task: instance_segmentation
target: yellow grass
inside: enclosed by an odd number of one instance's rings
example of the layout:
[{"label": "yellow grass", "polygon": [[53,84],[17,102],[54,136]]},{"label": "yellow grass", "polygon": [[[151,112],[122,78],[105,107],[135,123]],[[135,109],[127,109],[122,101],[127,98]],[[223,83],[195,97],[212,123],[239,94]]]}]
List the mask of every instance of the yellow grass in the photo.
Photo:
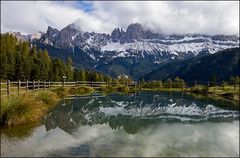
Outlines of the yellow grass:
[{"label": "yellow grass", "polygon": [[55,93],[48,91],[43,92],[43,91],[34,93],[27,93],[17,96],[12,96],[8,99],[3,99],[1,103],[1,116],[0,120],[1,124],[1,127],[6,126],[13,126],[30,123],[40,120],[42,117],[50,108],[52,106],[57,102],[59,98]]}]

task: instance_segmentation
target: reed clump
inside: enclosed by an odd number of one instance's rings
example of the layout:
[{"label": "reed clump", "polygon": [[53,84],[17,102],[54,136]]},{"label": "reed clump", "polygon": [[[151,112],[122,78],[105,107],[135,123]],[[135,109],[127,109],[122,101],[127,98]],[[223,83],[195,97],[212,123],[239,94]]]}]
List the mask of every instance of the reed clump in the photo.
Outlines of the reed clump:
[{"label": "reed clump", "polygon": [[44,92],[28,93],[22,94],[24,95],[13,96],[8,99],[1,100],[1,112],[0,119],[1,127],[3,127],[8,126],[8,127],[26,124],[29,123],[40,120],[45,113],[49,110],[51,106],[55,105],[59,98],[57,95],[52,92],[48,91]]}]

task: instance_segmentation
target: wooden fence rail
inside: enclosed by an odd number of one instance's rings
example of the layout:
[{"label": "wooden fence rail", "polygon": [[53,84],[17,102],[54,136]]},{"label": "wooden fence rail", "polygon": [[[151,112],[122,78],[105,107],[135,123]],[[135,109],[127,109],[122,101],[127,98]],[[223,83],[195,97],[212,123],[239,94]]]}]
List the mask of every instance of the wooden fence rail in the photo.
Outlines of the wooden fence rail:
[{"label": "wooden fence rail", "polygon": [[10,95],[13,94],[17,94],[24,93],[28,91],[33,91],[49,89],[55,87],[61,87],[67,86],[65,87],[83,86],[89,86],[95,88],[99,88],[102,86],[108,85],[107,84],[106,82],[102,82],[84,81],[66,82],[60,82],[42,81],[12,81],[8,80],[5,82],[0,82],[1,87],[0,88],[0,94],[2,98],[2,96],[6,96],[9,98]]}]

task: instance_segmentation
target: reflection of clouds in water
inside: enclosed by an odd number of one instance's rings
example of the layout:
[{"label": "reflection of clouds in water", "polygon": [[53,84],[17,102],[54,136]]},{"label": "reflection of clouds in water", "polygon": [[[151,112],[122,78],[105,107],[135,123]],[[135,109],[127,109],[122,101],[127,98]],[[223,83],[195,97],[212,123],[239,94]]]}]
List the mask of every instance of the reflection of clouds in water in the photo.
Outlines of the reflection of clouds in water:
[{"label": "reflection of clouds in water", "polygon": [[25,156],[29,155],[34,156],[44,156],[54,153],[58,153],[61,155],[71,155],[75,148],[76,149],[81,150],[83,145],[88,148],[82,156],[239,156],[239,121],[235,121],[232,123],[206,123],[192,124],[162,123],[157,125],[153,125],[135,134],[128,134],[121,129],[117,130],[112,130],[107,124],[90,126],[84,126],[77,129],[70,135],[59,128],[53,129],[47,132],[45,130],[43,126],[36,129],[33,135],[22,142],[17,142],[15,146],[9,142],[2,147],[3,155],[5,154],[10,155]]},{"label": "reflection of clouds in water", "polygon": [[76,140],[70,135],[59,128],[58,127],[47,132],[46,131],[44,126],[40,126],[34,130],[33,135],[23,141],[21,140],[14,142],[15,146],[10,142],[5,143],[2,147],[2,151],[6,152],[7,156],[47,156],[46,152],[53,150],[58,150],[66,148],[67,146],[71,146],[75,144],[76,144],[77,140]]},{"label": "reflection of clouds in water", "polygon": [[[238,122],[234,122],[234,124],[226,123],[217,124],[213,123],[193,124],[163,124],[161,125],[150,133],[142,134],[149,137],[146,141],[143,136],[139,138],[144,140],[146,149],[144,149],[143,156],[156,156],[154,155],[163,156],[167,155],[178,156],[235,156],[239,155],[238,146],[239,148],[239,131],[238,126],[239,128]],[[232,126],[236,126],[233,130]]]},{"label": "reflection of clouds in water", "polygon": [[80,99],[69,102],[64,106],[57,106],[50,114],[46,116],[44,121],[45,127],[41,126],[35,129],[32,135],[24,140],[10,141],[3,136],[1,143],[1,156],[85,156],[185,156],[239,156],[239,111],[218,107],[216,103],[203,102],[187,98],[183,99],[173,95],[171,100],[168,96],[161,94],[156,97],[152,93],[134,96],[134,98],[125,95],[121,96],[117,95],[110,97]]}]

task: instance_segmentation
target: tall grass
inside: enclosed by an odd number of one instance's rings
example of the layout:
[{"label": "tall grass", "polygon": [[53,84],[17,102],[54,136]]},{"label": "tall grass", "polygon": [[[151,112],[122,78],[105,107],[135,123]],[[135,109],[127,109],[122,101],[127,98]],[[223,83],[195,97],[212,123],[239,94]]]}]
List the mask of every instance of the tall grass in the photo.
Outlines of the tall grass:
[{"label": "tall grass", "polygon": [[43,115],[47,112],[49,108],[57,102],[58,98],[58,96],[52,92],[46,91],[47,92],[26,93],[22,95],[17,96],[13,96],[8,99],[6,99],[2,100],[1,107],[1,115],[0,119],[1,127],[8,126],[14,126],[24,124],[31,123],[38,120],[42,118]]}]

